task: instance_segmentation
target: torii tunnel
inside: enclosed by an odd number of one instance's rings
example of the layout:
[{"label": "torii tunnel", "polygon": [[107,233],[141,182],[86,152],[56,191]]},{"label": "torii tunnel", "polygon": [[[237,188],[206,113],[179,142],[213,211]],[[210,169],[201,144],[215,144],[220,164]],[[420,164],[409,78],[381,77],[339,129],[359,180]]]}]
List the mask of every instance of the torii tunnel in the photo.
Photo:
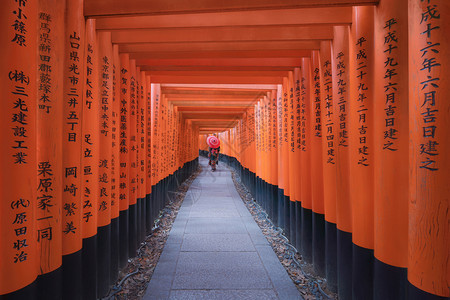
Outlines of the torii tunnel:
[{"label": "torii tunnel", "polygon": [[221,142],[221,161],[235,170],[254,197],[314,270],[341,299],[449,299],[450,101],[450,0],[171,0],[1,0],[0,5],[0,167],[0,299],[93,299],[105,297],[129,258],[135,256],[138,245],[152,229],[153,223],[168,200],[167,191],[172,191],[198,168],[198,156],[207,154],[206,136],[216,134]]}]

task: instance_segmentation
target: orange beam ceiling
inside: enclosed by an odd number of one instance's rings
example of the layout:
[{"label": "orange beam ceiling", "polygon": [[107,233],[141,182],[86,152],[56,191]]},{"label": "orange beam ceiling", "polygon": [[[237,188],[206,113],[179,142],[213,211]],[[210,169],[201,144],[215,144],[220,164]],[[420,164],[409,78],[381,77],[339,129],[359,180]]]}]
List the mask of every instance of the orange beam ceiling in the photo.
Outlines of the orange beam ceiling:
[{"label": "orange beam ceiling", "polygon": [[258,77],[246,76],[184,76],[162,75],[156,75],[151,77],[152,83],[178,83],[183,84],[200,83],[204,83],[231,84],[267,84],[276,83],[281,84],[283,81],[282,77],[272,77],[262,76]]},{"label": "orange beam ceiling", "polygon": [[119,47],[120,52],[130,53],[151,52],[161,52],[196,51],[248,51],[261,49],[270,50],[312,50],[320,48],[320,40],[275,40],[277,41],[261,40],[256,41],[250,40],[245,41],[204,41],[196,42],[192,41],[188,42],[164,42],[150,41],[138,43],[128,43],[120,44]]},{"label": "orange beam ceiling", "polygon": [[274,40],[321,40],[333,38],[333,27],[328,25],[308,26],[302,26],[291,25],[284,26],[282,31],[279,26],[260,26],[226,27],[190,28],[147,29],[116,30],[112,30],[112,42],[117,44],[130,43],[148,43],[149,41],[168,42],[200,42],[223,41],[249,41],[263,40],[267,41]]},{"label": "orange beam ceiling", "polygon": [[197,107],[205,105],[212,106],[223,107],[228,105],[232,107],[240,107],[244,108],[253,107],[253,105],[257,102],[253,101],[249,102],[235,101],[221,102],[217,102],[213,100],[209,101],[197,102],[184,102],[184,103],[180,101],[172,101],[170,102],[177,106],[190,107]]},{"label": "orange beam ceiling", "polygon": [[171,59],[176,58],[180,59],[203,58],[268,58],[287,57],[291,58],[308,57],[312,54],[310,50],[256,50],[250,51],[246,51],[175,51],[153,52],[150,51],[146,52],[139,52],[137,53],[133,52],[129,53],[131,59]]},{"label": "orange beam ceiling", "polygon": [[207,106],[195,107],[188,107],[178,106],[178,111],[183,112],[203,112],[205,111],[210,112],[215,111],[231,113],[241,113],[246,112],[244,111],[246,110],[241,107],[228,107],[224,106],[220,107]]},{"label": "orange beam ceiling", "polygon": [[136,65],[150,65],[154,66],[177,65],[183,66],[189,65],[216,66],[281,66],[292,67],[299,66],[301,62],[301,58],[227,58],[211,59],[205,58],[207,59],[148,59],[136,60]]},{"label": "orange beam ceiling", "polygon": [[98,18],[96,24],[97,29],[102,30],[148,28],[216,27],[231,26],[282,25],[314,25],[321,24],[342,25],[351,23],[352,19],[352,7],[320,7],[316,8],[284,9],[250,11],[185,14],[181,17],[177,14],[173,15],[149,15],[127,16],[110,17]]},{"label": "orange beam ceiling", "polygon": [[146,74],[152,76],[251,76],[249,77],[258,76],[281,77],[288,77],[288,71],[269,71],[271,70],[263,71],[202,71],[196,70],[186,71],[188,70],[182,71],[173,71],[164,70],[160,71],[146,71]]},{"label": "orange beam ceiling", "polygon": [[168,0],[155,0],[151,1],[145,0],[85,0],[84,7],[85,16],[125,15],[157,14],[209,12],[230,11],[242,11],[272,9],[292,9],[306,7],[348,6],[377,4],[378,0],[277,0],[229,0],[225,1],[209,0],[198,0],[194,1],[176,0],[166,1]]},{"label": "orange beam ceiling", "polygon": [[162,84],[161,86],[163,91],[176,91],[174,90],[184,91],[181,93],[189,93],[186,91],[192,91],[193,94],[198,93],[198,90],[202,90],[204,94],[242,94],[248,91],[248,94],[257,93],[264,90],[269,91],[277,89],[278,85],[272,84],[273,85],[253,84],[235,84],[231,85],[217,84],[188,84],[184,85],[176,84]]}]

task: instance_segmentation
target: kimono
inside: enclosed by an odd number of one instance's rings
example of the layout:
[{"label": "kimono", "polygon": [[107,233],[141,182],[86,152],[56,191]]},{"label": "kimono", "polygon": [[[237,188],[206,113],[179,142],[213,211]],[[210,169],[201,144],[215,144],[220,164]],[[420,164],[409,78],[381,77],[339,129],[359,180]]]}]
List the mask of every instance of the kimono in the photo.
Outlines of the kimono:
[{"label": "kimono", "polygon": [[211,148],[210,146],[209,150],[209,154],[208,156],[210,160],[209,163],[210,165],[212,161],[218,163],[220,148],[221,147],[215,148]]}]

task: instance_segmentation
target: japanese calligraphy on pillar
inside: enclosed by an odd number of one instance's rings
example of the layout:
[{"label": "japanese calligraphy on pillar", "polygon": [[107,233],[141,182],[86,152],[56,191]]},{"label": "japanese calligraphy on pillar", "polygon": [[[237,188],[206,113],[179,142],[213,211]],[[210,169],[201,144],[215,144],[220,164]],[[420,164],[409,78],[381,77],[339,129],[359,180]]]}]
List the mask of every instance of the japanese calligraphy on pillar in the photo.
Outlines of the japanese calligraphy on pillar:
[{"label": "japanese calligraphy on pillar", "polygon": [[39,78],[38,85],[39,83],[38,91],[40,92],[38,106],[39,109],[49,113],[51,108],[52,96],[52,90],[51,88],[52,84],[51,80],[52,68],[51,66],[52,52],[51,42],[52,38],[51,33],[51,26],[52,18],[50,14],[44,12],[40,12],[39,15],[39,69]]},{"label": "japanese calligraphy on pillar", "polygon": [[165,122],[164,143],[164,154],[166,159],[164,161],[164,177],[168,176],[168,172],[170,164],[169,162],[170,158],[170,150],[172,149],[169,149],[170,145],[170,105],[166,97],[165,100]]},{"label": "japanese calligraphy on pillar", "polygon": [[[241,148],[237,148],[236,151],[242,151],[246,149],[249,145],[249,135],[245,133],[250,131],[244,129],[246,129],[249,126],[247,120],[240,120],[238,128],[238,132],[237,137],[241,146]],[[247,116],[249,116],[249,113],[247,113]],[[242,153],[236,153],[240,155]],[[254,123],[255,125],[256,127],[256,123]]]},{"label": "japanese calligraphy on pillar", "polygon": [[[242,134],[240,134],[236,136],[236,139],[238,139],[240,143],[242,148],[240,149],[246,149],[246,148],[248,145],[248,141],[245,140],[249,138],[247,136],[247,138]],[[248,112],[244,114],[245,117],[241,120],[239,120],[237,127],[240,131],[240,126],[243,126],[245,129],[245,126],[241,124],[247,124]],[[236,147],[235,151],[237,152],[238,150]]]},{"label": "japanese calligraphy on pillar", "polygon": [[42,161],[38,163],[37,173],[38,181],[37,198],[38,216],[37,220],[38,232],[37,241],[41,243],[46,240],[47,241],[51,241],[53,236],[53,228],[52,223],[54,223],[49,220],[53,219],[55,214],[57,215],[57,212],[54,211],[54,207],[58,208],[58,204],[54,203],[56,194],[54,187],[54,182],[55,178],[52,164],[48,161]]},{"label": "japanese calligraphy on pillar", "polygon": [[286,87],[288,86],[284,87],[283,96],[283,113],[282,117],[283,123],[283,132],[282,134],[285,145],[288,146],[289,144],[289,133],[288,129],[289,113],[289,96],[287,88],[289,87]]},{"label": "japanese calligraphy on pillar", "polygon": [[336,84],[338,100],[337,101],[339,117],[339,127],[338,146],[347,147],[348,145],[347,113],[347,89],[346,75],[345,55],[343,52],[339,52],[335,57],[336,61],[336,72],[337,80]]},{"label": "japanese calligraphy on pillar", "polygon": [[80,94],[82,90],[82,85],[80,79],[80,67],[79,63],[80,61],[79,52],[83,50],[80,47],[80,37],[77,32],[73,32],[69,37],[69,41],[71,50],[69,56],[70,54],[70,60],[71,62],[68,68],[68,73],[70,82],[72,86],[67,94],[68,98],[67,105],[68,103],[69,110],[66,116],[66,124],[68,128],[68,133],[66,137],[68,142],[76,143],[79,138],[79,112],[80,106],[78,106],[79,102]]},{"label": "japanese calligraphy on pillar", "polygon": [[[261,101],[257,101],[259,102],[255,105],[255,116],[254,114],[255,120],[256,133],[255,138],[255,147],[258,154],[260,154],[261,148]],[[243,126],[243,129],[245,133],[246,126]],[[245,134],[243,134],[241,135],[245,137]]]},{"label": "japanese calligraphy on pillar", "polygon": [[31,203],[30,200],[26,199],[19,198],[18,200],[13,200],[11,203],[11,208],[15,213],[15,217],[12,223],[12,229],[14,233],[17,238],[11,246],[16,252],[12,260],[15,264],[23,262],[27,260],[29,253],[27,249],[29,242],[33,240],[31,237],[32,232],[29,231],[27,226],[31,221],[31,213],[28,208],[29,208]]},{"label": "japanese calligraphy on pillar", "polygon": [[307,102],[310,99],[306,99],[306,88],[307,88],[305,84],[306,80],[306,78],[302,76],[301,78],[300,89],[300,135],[301,133],[300,140],[300,144],[299,146],[302,151],[306,151],[306,134],[307,130],[306,126],[307,114],[306,110]]},{"label": "japanese calligraphy on pillar", "polygon": [[64,4],[45,3],[39,2],[40,11],[38,15],[38,27],[37,84],[37,144],[41,146],[37,150],[37,166],[36,171],[37,185],[37,202],[36,219],[38,254],[40,258],[39,271],[43,274],[53,271],[61,265],[61,218],[59,217],[61,209],[62,183],[61,173],[62,159],[62,127],[54,125],[62,123],[63,118],[61,114],[63,89],[62,85],[63,79],[61,75],[62,67],[60,58],[63,54],[64,43],[62,39],[55,38],[62,32],[63,17],[61,13],[64,8]]},{"label": "japanese calligraphy on pillar", "polygon": [[168,135],[168,140],[167,145],[168,143],[168,149],[169,159],[168,164],[169,168],[172,168],[173,167],[174,157],[174,150],[173,145],[174,141],[173,138],[174,134],[173,129],[173,116],[174,112],[173,109],[173,105],[169,105],[168,108],[168,120],[169,128]]},{"label": "japanese calligraphy on pillar", "polygon": [[367,133],[369,129],[366,120],[366,115],[368,112],[367,103],[367,93],[369,93],[369,86],[367,72],[367,63],[368,59],[365,46],[367,42],[366,37],[362,36],[357,38],[356,47],[356,78],[355,82],[357,85],[357,98],[356,98],[358,118],[360,127],[358,129],[359,136],[358,159],[357,164],[364,166],[369,166],[368,157],[370,150],[368,146]]},{"label": "japanese calligraphy on pillar", "polygon": [[137,153],[136,126],[136,94],[137,90],[136,85],[136,78],[132,75],[130,79],[130,122],[131,126],[130,127],[130,146],[129,150],[130,156],[130,177],[131,175],[130,182],[130,204],[134,204],[137,186],[137,161],[136,157]]},{"label": "japanese calligraphy on pillar", "polygon": [[272,146],[275,150],[277,147],[277,104],[277,100],[276,95],[277,97],[276,91],[272,91],[272,96],[271,94],[272,99],[271,103],[272,109],[271,113],[272,119],[272,126],[273,128],[271,140]]},{"label": "japanese calligraphy on pillar", "polygon": [[113,108],[111,114],[111,137],[112,141],[111,144],[112,148],[111,163],[111,207],[113,208],[117,203],[118,187],[118,183],[116,180],[116,175],[118,171],[118,165],[119,159],[116,154],[117,154],[116,147],[118,147],[118,143],[117,143],[119,135],[118,134],[118,124],[117,120],[119,120],[118,111],[115,110],[116,104],[115,106],[116,101],[120,101],[116,97],[116,91],[117,87],[116,83],[117,77],[116,62],[112,66],[112,96]]},{"label": "japanese calligraphy on pillar", "polygon": [[[83,157],[82,161],[83,173],[82,190],[83,204],[82,208],[83,212],[83,224],[91,224],[95,221],[94,217],[97,200],[97,185],[95,184],[97,172],[95,166],[98,153],[96,149],[98,146],[96,133],[94,131],[97,127],[90,123],[96,121],[95,115],[97,114],[96,92],[93,90],[97,88],[96,81],[96,73],[93,73],[94,63],[94,46],[87,40],[86,63],[86,83],[83,107],[83,142]],[[96,227],[96,224],[92,226],[85,226],[86,230],[82,230],[88,235],[82,236],[85,238],[95,233],[91,231]],[[72,208],[68,203],[64,205],[65,214],[70,216]],[[74,189],[69,192],[75,196],[78,190]]]},{"label": "japanese calligraphy on pillar", "polygon": [[112,135],[111,128],[112,127],[111,122],[112,117],[111,113],[112,107],[110,101],[112,94],[112,84],[111,80],[112,64],[111,58],[106,55],[100,58],[99,58],[101,65],[101,78],[100,82],[101,84],[100,89],[101,93],[100,98],[101,99],[100,106],[100,124],[99,128],[100,132],[100,139],[101,143],[100,147],[104,147],[100,154],[100,158],[98,163],[99,171],[98,184],[99,182],[99,200],[98,207],[99,215],[104,215],[104,219],[100,221],[99,225],[104,225],[109,222],[108,212],[111,205],[110,199],[111,191],[111,177],[110,179],[111,171],[111,148],[110,144]]},{"label": "japanese calligraphy on pillar", "polygon": [[283,116],[283,98],[281,94],[280,94],[278,95],[277,96],[277,115],[278,121],[277,119],[278,133],[278,143],[279,147],[281,147],[283,140],[283,128],[282,124]]},{"label": "japanese calligraphy on pillar", "polygon": [[142,103],[141,98],[141,92],[142,90],[140,74],[140,68],[136,68],[136,86],[135,109],[135,118],[136,116],[135,123],[136,127],[135,128],[135,138],[136,160],[135,158],[136,164],[136,172],[135,176],[136,180],[136,197],[137,199],[141,198],[140,195],[141,183],[140,185],[141,180],[140,167],[141,156],[140,139],[141,134],[140,133],[141,104]]},{"label": "japanese calligraphy on pillar", "polygon": [[[140,168],[139,168],[141,176],[140,181],[141,187],[146,192],[145,181],[145,161],[146,155],[145,140],[146,126],[145,128],[146,108],[146,97],[145,93],[144,85],[146,85],[146,80],[145,73],[142,73],[141,77],[141,81],[140,98],[141,99],[140,106],[140,117],[139,122],[140,128],[139,126],[140,138],[139,144],[140,150]],[[173,159],[172,162],[173,163],[175,159]],[[145,197],[145,192],[143,194]],[[171,148],[174,149],[174,147]]]},{"label": "japanese calligraphy on pillar", "polygon": [[[11,162],[10,166],[16,167],[15,175],[20,174],[25,176],[27,167],[35,163],[28,158],[33,156],[32,151],[35,151],[30,137],[34,134],[32,126],[33,118],[32,114],[33,112],[30,96],[32,90],[35,86],[32,81],[30,71],[20,66],[20,62],[15,61],[11,66],[8,73],[9,84],[8,95],[6,99],[2,99],[8,107],[7,110],[11,112],[10,118],[11,122],[10,139],[13,143],[7,147],[12,149],[11,154],[7,159]],[[13,251],[4,252],[14,255],[11,257],[1,257],[6,260],[5,266],[11,266],[10,261],[14,264],[20,264],[28,260],[31,255],[29,244],[34,241],[32,221],[33,211],[32,199],[28,191],[14,191],[14,199],[2,199],[10,205],[12,219],[9,220],[7,236],[12,237],[10,245],[2,245],[2,247],[13,249]],[[9,37],[11,44],[5,47],[10,47],[16,51],[24,51],[34,43],[28,43],[31,38],[27,33],[29,31],[27,18],[28,10],[26,1],[15,1],[17,2],[13,5],[14,9],[11,13],[14,20],[11,25],[12,31]]]},{"label": "japanese calligraphy on pillar", "polygon": [[111,64],[109,56],[103,56],[101,59],[101,71],[102,69],[101,78],[101,120],[100,133],[107,138],[110,133],[110,117],[109,115],[111,110],[109,106],[111,104],[109,100],[111,96],[111,81],[110,77],[111,69]]},{"label": "japanese calligraphy on pillar", "polygon": [[294,106],[296,118],[295,123],[296,129],[297,127],[296,134],[297,132],[296,141],[296,146],[298,150],[301,150],[302,139],[301,124],[301,94],[301,85],[299,76],[295,76],[295,104]]},{"label": "japanese calligraphy on pillar", "polygon": [[[160,103],[160,97],[159,93],[155,92],[155,98],[152,110],[153,118],[152,117],[153,122],[152,133],[153,131],[152,145],[153,151],[152,153],[152,157],[157,158],[159,158],[158,148],[158,144],[157,141],[159,141],[159,125]],[[152,177],[155,179],[154,184],[156,184],[158,179],[159,169],[159,159],[153,159],[152,162]]]},{"label": "japanese calligraphy on pillar", "polygon": [[13,29],[13,37],[11,41],[19,46],[23,47],[27,47],[27,27],[28,25],[26,20],[28,19],[26,13],[27,9],[26,8],[27,0],[16,0],[17,8],[12,12],[15,16],[15,20],[11,25]]},{"label": "japanese calligraphy on pillar", "polygon": [[332,75],[331,62],[327,59],[323,64],[323,83],[325,104],[324,111],[324,124],[326,131],[326,157],[326,163],[331,164],[335,164],[335,134],[333,131],[334,126],[333,117],[333,102],[332,79]]},{"label": "japanese calligraphy on pillar", "polygon": [[289,123],[290,133],[289,131],[290,139],[290,150],[291,152],[295,152],[296,145],[295,141],[296,139],[295,132],[294,128],[296,124],[295,123],[296,121],[294,109],[295,109],[294,88],[294,86],[290,82],[289,97],[290,114],[289,117]]},{"label": "japanese calligraphy on pillar", "polygon": [[261,129],[260,128],[261,134],[261,151],[263,152],[267,152],[266,143],[266,131],[267,129],[266,116],[267,115],[266,110],[267,106],[265,100],[267,99],[262,99],[261,104],[261,112],[260,110],[261,117],[261,125],[260,123]]},{"label": "japanese calligraphy on pillar", "polygon": [[398,100],[397,93],[398,85],[397,78],[398,74],[396,68],[398,64],[398,45],[397,47],[398,39],[396,35],[397,20],[393,18],[386,21],[384,27],[385,31],[384,44],[384,51],[387,55],[386,60],[384,63],[385,97],[384,101],[385,103],[385,125],[383,150],[396,151],[398,150],[396,143],[397,138],[400,133],[397,128],[395,120],[396,118],[396,108],[395,104]]},{"label": "japanese calligraphy on pillar", "polygon": [[11,92],[13,101],[12,127],[12,131],[11,133],[14,137],[14,144],[11,146],[13,150],[12,160],[14,161],[14,164],[21,165],[28,163],[27,159],[30,150],[28,146],[28,136],[27,132],[29,127],[28,93],[28,86],[30,83],[30,78],[27,74],[20,70],[9,71],[9,79],[14,86],[13,90]]},{"label": "japanese calligraphy on pillar", "polygon": [[14,149],[12,157],[14,164],[20,165],[28,163],[27,158],[29,155],[28,138],[29,134],[27,132],[29,127],[28,93],[28,86],[30,83],[30,78],[27,74],[20,70],[14,70],[9,72],[9,79],[14,86],[14,88],[11,92],[13,101],[13,113],[11,117],[12,119],[12,134],[14,137],[14,143],[11,147]]},{"label": "japanese calligraphy on pillar", "polygon": [[173,109],[172,105],[168,105],[168,122],[167,120],[169,127],[167,132],[168,134],[167,140],[168,154],[169,156],[168,167],[172,168],[172,161],[173,163],[172,157],[173,159],[172,152],[173,154],[172,141],[172,127],[171,127],[173,119],[172,121],[173,112],[172,109]]},{"label": "japanese calligraphy on pillar", "polygon": [[128,116],[129,105],[128,101],[129,91],[129,80],[128,69],[123,66],[120,70],[120,74],[121,78],[120,83],[120,120],[119,124],[120,128],[119,149],[120,155],[119,188],[119,192],[120,210],[125,210],[128,206],[128,167],[129,163],[128,159],[129,147],[129,139]]},{"label": "japanese calligraphy on pillar", "polygon": [[248,110],[246,114],[246,118],[240,121],[239,126],[239,133],[238,137],[240,141],[241,146],[241,150],[239,151],[245,151],[250,144],[251,143],[250,130],[249,125],[250,127],[250,123],[255,125],[256,127],[256,120],[252,120],[248,118],[250,118],[250,110]]},{"label": "japanese calligraphy on pillar", "polygon": [[63,9],[64,5],[56,5],[40,3],[40,10],[38,17],[38,62],[37,109],[38,128],[37,141],[39,145],[47,145],[39,147],[37,153],[37,205],[36,218],[38,250],[40,258],[40,272],[44,274],[52,271],[61,265],[59,254],[61,250],[61,220],[59,216],[61,208],[61,168],[62,132],[60,126],[54,126],[62,121],[61,111],[62,81],[60,63],[58,59],[62,54],[63,41],[54,37],[58,35],[57,29],[61,31],[60,27],[63,22],[63,16],[59,15]]},{"label": "japanese calligraphy on pillar", "polygon": [[[151,144],[152,146],[151,131],[152,131],[151,116],[152,107],[151,100],[151,87],[150,80],[148,80],[147,83],[147,95],[146,99],[147,99],[146,103],[147,115],[146,122],[147,126],[146,139],[147,146],[146,150],[147,164],[147,185],[148,187],[147,192],[150,192],[152,183],[151,181],[152,175],[152,164],[151,166],[152,160],[151,161],[152,153],[152,149]],[[181,130],[180,133],[181,135]]]},{"label": "japanese calligraphy on pillar", "polygon": [[165,174],[164,175],[165,169],[165,156],[166,152],[165,151],[165,126],[166,128],[165,117],[166,113],[165,108],[166,108],[164,99],[163,95],[160,101],[160,112],[159,116],[160,120],[160,125],[163,129],[159,131],[160,144],[158,146],[159,156],[163,158],[164,159],[159,160],[159,179],[163,179]]},{"label": "japanese calligraphy on pillar", "polygon": [[321,108],[320,87],[320,72],[319,68],[315,68],[313,71],[313,85],[314,97],[313,95],[314,101],[314,135],[317,137],[321,137],[322,135],[321,112]]},{"label": "japanese calligraphy on pillar", "polygon": [[[248,119],[246,120],[240,120],[238,130],[238,137],[240,145],[238,146],[241,146],[235,150],[237,150],[237,154],[240,156],[244,153],[245,149],[249,146],[250,142],[249,141],[249,135],[245,132],[250,133],[247,129],[249,125]],[[256,121],[252,124],[255,124],[254,126],[256,127]],[[255,148],[256,146],[256,137],[255,139]],[[256,113],[257,112],[252,116],[255,117]],[[246,115],[249,116],[249,113]],[[241,159],[241,157],[238,158]]]},{"label": "japanese calligraphy on pillar", "polygon": [[[30,154],[29,135],[28,131],[30,119],[29,121],[28,97],[30,81],[29,75],[21,70],[14,70],[9,71],[8,77],[14,87],[11,91],[11,95],[13,111],[12,118],[12,131],[11,133],[14,137],[14,144],[11,146],[13,150],[12,161],[17,165],[29,164],[27,158]],[[31,203],[29,199],[18,198],[10,202],[11,209],[15,212],[15,217],[12,221],[11,229],[17,238],[11,246],[16,250],[15,256],[11,258],[14,263],[21,263],[27,260],[29,254],[27,250],[28,244],[32,239],[27,224],[31,223]],[[26,1],[18,1],[17,8],[13,13],[17,17],[12,25],[14,29],[12,43],[16,43],[19,47],[27,47],[27,18],[25,14],[26,10]],[[50,189],[51,183],[44,179],[42,183]]]},{"label": "japanese calligraphy on pillar", "polygon": [[248,132],[248,137],[247,144],[248,146],[255,141],[255,111],[254,109],[250,109],[248,113],[247,124],[248,125],[244,127],[247,128]]},{"label": "japanese calligraphy on pillar", "polygon": [[75,153],[75,149],[80,149],[81,141],[81,133],[80,114],[82,108],[80,104],[81,93],[83,92],[81,70],[81,56],[83,49],[81,42],[80,32],[73,31],[68,34],[68,44],[66,48],[68,52],[68,65],[65,74],[67,74],[66,101],[64,111],[64,118],[65,118],[63,142],[66,146],[72,148],[72,152],[67,152],[68,158],[63,166],[63,197],[64,201],[63,208],[63,227],[62,229],[64,236],[68,236],[77,235],[77,230],[79,230],[79,222],[77,218],[80,209],[79,204],[79,193],[81,173],[80,172],[80,164],[79,153]]},{"label": "japanese calligraphy on pillar", "polygon": [[426,25],[426,30],[422,31],[418,39],[422,39],[421,44],[426,46],[420,49],[420,57],[421,57],[419,73],[420,81],[419,91],[420,106],[419,110],[422,117],[418,120],[422,131],[422,138],[418,150],[421,158],[419,160],[419,168],[429,171],[435,171],[439,170],[439,143],[436,137],[439,128],[436,126],[439,112],[436,107],[439,101],[449,101],[449,99],[439,99],[438,97],[440,86],[441,63],[440,62],[440,44],[436,37],[440,30],[440,26],[438,26],[441,16],[438,5],[434,4],[432,0],[422,1],[422,14],[420,20],[416,20],[422,25]]}]

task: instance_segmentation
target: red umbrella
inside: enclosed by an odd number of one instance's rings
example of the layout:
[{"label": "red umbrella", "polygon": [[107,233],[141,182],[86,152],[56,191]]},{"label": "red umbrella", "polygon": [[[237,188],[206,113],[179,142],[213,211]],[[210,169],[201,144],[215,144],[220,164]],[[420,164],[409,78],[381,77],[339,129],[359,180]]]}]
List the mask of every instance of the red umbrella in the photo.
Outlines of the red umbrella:
[{"label": "red umbrella", "polygon": [[220,142],[218,138],[214,136],[209,136],[206,141],[208,145],[212,148],[218,148],[220,146]]}]

